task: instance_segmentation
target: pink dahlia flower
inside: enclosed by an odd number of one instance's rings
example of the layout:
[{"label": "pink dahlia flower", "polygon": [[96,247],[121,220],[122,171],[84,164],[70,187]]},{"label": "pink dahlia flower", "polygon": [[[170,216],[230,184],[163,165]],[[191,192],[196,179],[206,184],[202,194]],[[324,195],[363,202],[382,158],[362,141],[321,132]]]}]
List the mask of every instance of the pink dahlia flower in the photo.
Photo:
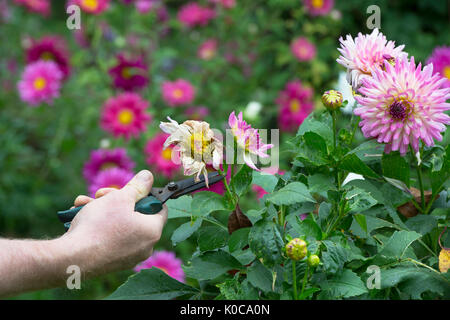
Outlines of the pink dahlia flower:
[{"label": "pink dahlia flower", "polygon": [[176,257],[174,252],[164,251],[156,251],[146,260],[137,265],[134,269],[135,272],[138,272],[143,269],[149,269],[153,267],[159,268],[168,275],[173,278],[181,282],[185,282],[185,277],[184,272],[181,266],[182,265],[182,261]]},{"label": "pink dahlia flower", "polygon": [[447,79],[447,80],[443,85],[448,88],[450,85],[450,47],[439,47],[435,48],[431,56],[427,59],[427,64],[433,63],[433,72],[436,73],[441,73],[439,74]]},{"label": "pink dahlia flower", "polygon": [[135,165],[135,164],[128,156],[125,149],[121,148],[114,149],[103,149],[93,150],[91,153],[90,158],[85,164],[83,170],[83,174],[85,179],[89,182],[93,182],[95,178],[101,171],[106,170],[112,168],[118,168],[123,169],[128,171],[132,171]]},{"label": "pink dahlia flower", "polygon": [[176,173],[180,171],[181,165],[175,163],[172,159],[172,153],[176,151],[170,146],[164,149],[163,146],[169,135],[164,133],[158,133],[153,138],[148,141],[145,147],[146,161],[155,171],[162,174],[169,179],[173,177]]},{"label": "pink dahlia flower", "polygon": [[107,100],[103,107],[101,118],[101,125],[103,129],[113,134],[115,137],[122,136],[128,139],[132,136],[137,137],[142,132],[146,130],[147,123],[151,121],[152,117],[146,112],[148,105],[147,101],[143,100],[138,94],[132,93],[124,93]]},{"label": "pink dahlia flower", "polygon": [[294,81],[287,83],[284,89],[280,94],[276,101],[279,106],[279,113],[278,120],[281,131],[293,131],[297,129],[308,115],[311,113],[314,107],[312,100],[313,92],[311,88],[304,87],[300,81]]},{"label": "pink dahlia flower", "polygon": [[50,0],[14,0],[14,3],[24,6],[30,11],[38,13],[45,17],[50,15],[51,11],[51,5]]},{"label": "pink dahlia flower", "polygon": [[122,54],[117,55],[118,64],[109,70],[109,74],[113,77],[114,85],[116,88],[120,88],[127,91],[131,91],[145,87],[148,83],[148,68],[141,58],[134,60],[128,59]]},{"label": "pink dahlia flower", "polygon": [[26,60],[27,64],[40,60],[51,61],[55,62],[63,73],[66,79],[70,72],[69,55],[66,44],[64,39],[58,36],[45,36],[38,40],[32,40],[30,47],[27,48],[26,53]]},{"label": "pink dahlia flower", "polygon": [[202,43],[199,48],[197,54],[199,58],[205,60],[209,60],[213,58],[216,54],[217,50],[218,42],[216,39],[208,39],[208,40]]},{"label": "pink dahlia flower", "polygon": [[334,4],[334,0],[303,0],[303,2],[308,13],[312,16],[316,16],[327,15],[333,8]]},{"label": "pink dahlia flower", "polygon": [[118,168],[111,168],[99,172],[89,187],[89,192],[91,197],[95,197],[95,193],[102,188],[111,188],[120,189],[126,185],[133,177],[134,175],[132,171],[130,171]]},{"label": "pink dahlia flower", "polygon": [[292,43],[291,44],[291,50],[295,57],[300,61],[309,61],[313,59],[316,55],[316,48],[313,43],[312,43],[307,39],[303,37],[299,37],[295,39],[294,39]]},{"label": "pink dahlia flower", "polygon": [[188,27],[194,27],[198,25],[203,26],[207,25],[211,19],[215,18],[215,11],[209,8],[200,6],[197,2],[190,2],[181,7],[178,13],[178,20],[183,24]]},{"label": "pink dahlia flower", "polygon": [[243,120],[242,112],[239,113],[238,117],[235,116],[234,110],[230,115],[228,121],[230,128],[239,148],[243,149],[243,157],[246,164],[253,169],[260,171],[256,166],[253,161],[251,155],[255,155],[265,159],[270,156],[265,152],[270,149],[275,145],[271,144],[264,144],[261,139],[259,135],[258,130],[253,128]]},{"label": "pink dahlia flower", "polygon": [[167,81],[163,82],[161,87],[163,98],[168,105],[172,107],[190,103],[194,100],[195,90],[191,83],[183,79],[179,79],[173,82]]},{"label": "pink dahlia flower", "polygon": [[100,14],[109,8],[110,0],[72,0],[72,4],[73,3],[81,7],[82,10],[88,13],[96,15]]},{"label": "pink dahlia flower", "polygon": [[385,60],[395,64],[395,60],[403,57],[407,57],[407,53],[403,52],[404,45],[395,47],[395,41],[387,41],[385,36],[375,28],[370,35],[362,35],[360,32],[354,40],[349,34],[344,41],[342,37],[339,40],[342,47],[338,49],[341,55],[336,61],[347,68],[347,80],[356,91],[360,85],[363,78],[370,77],[373,71],[383,68]]},{"label": "pink dahlia flower", "polygon": [[450,98],[450,88],[439,88],[447,80],[439,75],[433,75],[433,65],[427,65],[421,71],[421,63],[416,67],[413,56],[409,62],[407,58],[396,60],[394,67],[386,61],[384,67],[386,71],[379,69],[373,70],[372,77],[362,79],[362,86],[359,91],[364,96],[355,96],[355,98],[362,106],[354,110],[355,115],[360,116],[362,120],[359,124],[365,137],[370,138],[376,138],[379,143],[386,143],[385,152],[398,151],[403,155],[407,152],[409,144],[417,153],[420,139],[428,146],[434,145],[434,139],[442,140],[441,132],[446,130],[446,124],[450,124],[450,117],[443,112],[450,109],[450,104],[445,101]]},{"label": "pink dahlia flower", "polygon": [[207,107],[201,106],[197,106],[199,107],[190,107],[185,110],[185,114],[186,118],[193,120],[198,120],[200,121],[205,119],[209,114],[209,110]]},{"label": "pink dahlia flower", "polygon": [[62,78],[63,78],[63,74],[57,64],[51,61],[44,61],[40,60],[26,66],[21,78],[18,84],[18,88],[21,99],[33,106],[35,106],[43,102],[50,104],[52,104],[54,98],[59,97]]}]

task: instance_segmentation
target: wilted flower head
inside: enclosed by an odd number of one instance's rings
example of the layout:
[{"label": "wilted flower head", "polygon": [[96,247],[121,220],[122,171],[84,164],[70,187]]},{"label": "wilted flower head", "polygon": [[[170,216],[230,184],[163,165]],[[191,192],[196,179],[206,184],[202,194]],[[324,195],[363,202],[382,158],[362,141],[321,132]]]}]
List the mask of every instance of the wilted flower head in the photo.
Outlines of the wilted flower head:
[{"label": "wilted flower head", "polygon": [[131,172],[134,168],[135,164],[128,156],[124,148],[117,148],[115,149],[103,149],[93,150],[91,153],[90,158],[85,164],[83,170],[83,175],[85,179],[89,182],[93,182],[95,178],[101,171],[113,168],[118,168],[126,170]]},{"label": "wilted flower head", "polygon": [[199,58],[205,60],[209,60],[213,58],[216,54],[217,48],[218,43],[216,39],[208,39],[208,40],[202,43],[199,48],[197,54]]},{"label": "wilted flower head", "polygon": [[178,20],[183,24],[188,27],[194,27],[198,25],[204,26],[208,24],[209,21],[215,17],[215,11],[209,8],[200,6],[197,2],[189,2],[180,8],[178,15]]},{"label": "wilted flower head", "polygon": [[45,17],[49,15],[50,15],[51,9],[51,5],[50,0],[14,0],[14,3],[25,6],[30,11],[38,13]]},{"label": "wilted flower head", "polygon": [[427,59],[427,64],[433,63],[433,73],[440,73],[440,75],[444,77],[448,80],[442,84],[445,87],[450,87],[450,47],[438,47],[434,49],[432,55]]},{"label": "wilted flower head", "polygon": [[329,13],[332,9],[334,5],[334,0],[303,0],[303,2],[308,13],[313,16],[325,15]]},{"label": "wilted flower head", "polygon": [[284,89],[277,98],[276,102],[279,106],[279,113],[278,120],[281,131],[291,131],[296,130],[299,126],[310,113],[313,110],[314,106],[311,100],[313,95],[313,92],[311,88],[304,87],[300,81],[292,81],[287,83]]},{"label": "wilted flower head", "polygon": [[169,135],[164,133],[158,133],[152,138],[148,141],[145,147],[146,161],[149,165],[156,169],[156,172],[160,173],[166,177],[170,179],[176,173],[180,170],[180,165],[172,160],[172,153],[176,151],[170,145],[165,148],[163,146],[164,142],[168,139]]},{"label": "wilted flower head", "polygon": [[194,100],[195,90],[191,83],[183,79],[179,79],[173,82],[169,81],[162,82],[161,88],[164,101],[170,106],[177,106],[190,103]]},{"label": "wilted flower head", "polygon": [[341,37],[339,40],[341,44],[341,48],[337,48],[342,55],[335,61],[347,68],[347,80],[356,91],[360,85],[363,78],[370,77],[373,71],[384,68],[384,60],[394,64],[397,59],[408,56],[402,51],[405,45],[395,46],[395,41],[387,41],[386,37],[376,28],[370,34],[362,35],[360,32],[354,40],[349,34],[345,40]]},{"label": "wilted flower head", "polygon": [[253,162],[251,155],[255,155],[265,159],[270,156],[265,152],[270,149],[275,145],[271,144],[264,144],[261,139],[257,129],[253,129],[243,118],[242,112],[240,112],[237,118],[234,111],[230,114],[228,123],[231,129],[232,133],[236,140],[237,144],[243,152],[243,157],[246,164],[250,167],[255,170],[259,170]]},{"label": "wilted flower head", "polygon": [[138,94],[132,93],[124,93],[114,97],[109,98],[104,105],[101,116],[101,124],[102,128],[117,137],[122,135],[126,140],[132,136],[137,137],[142,132],[146,130],[147,123],[151,121],[152,117],[146,112],[148,105],[147,101],[143,100]]},{"label": "wilted flower head", "polygon": [[173,278],[181,282],[185,282],[185,277],[184,272],[181,266],[182,262],[180,259],[176,258],[175,253],[167,251],[156,251],[146,260],[137,265],[134,269],[135,272],[138,272],[143,269],[149,269],[153,267],[159,268],[168,275]]},{"label": "wilted flower head", "polygon": [[102,188],[111,188],[120,189],[126,185],[134,176],[133,172],[124,169],[116,168],[111,168],[99,172],[89,187],[89,192],[91,197],[95,197],[95,193]]},{"label": "wilted flower head", "polygon": [[58,66],[55,62],[39,60],[26,66],[18,85],[18,89],[22,100],[33,106],[35,106],[43,102],[50,104],[53,102],[53,99],[58,97],[60,93],[61,82],[63,77],[63,74]]},{"label": "wilted flower head", "polygon": [[394,66],[385,61],[385,71],[379,68],[374,70],[371,77],[363,78],[362,86],[359,90],[362,95],[354,97],[362,106],[354,110],[355,114],[361,117],[360,125],[365,137],[375,137],[379,143],[386,143],[385,153],[398,150],[403,155],[407,152],[409,143],[417,153],[419,147],[419,138],[428,146],[434,145],[433,139],[442,140],[441,132],[446,130],[446,124],[450,124],[450,117],[443,112],[450,109],[450,104],[445,101],[450,98],[450,88],[438,89],[447,80],[437,75],[433,75],[433,65],[426,65],[422,71],[420,63],[416,68],[413,56],[409,62],[407,58],[398,59]]},{"label": "wilted flower head", "polygon": [[110,1],[111,0],[73,0],[73,3],[81,7],[82,10],[88,13],[97,15],[103,12],[108,9]]},{"label": "wilted flower head", "polygon": [[176,150],[180,152],[180,157],[184,170],[184,174],[188,176],[195,174],[197,182],[200,178],[200,174],[204,173],[206,184],[208,186],[207,170],[206,165],[212,165],[214,169],[218,170],[222,161],[222,144],[214,135],[207,122],[190,120],[186,121],[180,125],[169,117],[168,118],[170,122],[161,122],[160,127],[162,130],[170,135],[166,140],[164,144],[164,149],[175,144]]},{"label": "wilted flower head", "polygon": [[299,38],[294,39],[292,43],[291,44],[291,50],[295,57],[300,61],[308,61],[313,59],[316,55],[316,49],[313,43],[312,44],[309,40],[304,37],[297,37]]},{"label": "wilted flower head", "polygon": [[131,91],[145,87],[148,83],[148,67],[144,62],[142,58],[134,59],[128,59],[122,54],[117,55],[118,64],[109,70],[109,74],[113,77],[114,85],[115,87],[120,88],[127,91]]},{"label": "wilted flower head", "polygon": [[333,110],[337,109],[341,107],[343,102],[343,94],[335,90],[327,90],[322,96],[322,101],[326,108],[332,110]]}]

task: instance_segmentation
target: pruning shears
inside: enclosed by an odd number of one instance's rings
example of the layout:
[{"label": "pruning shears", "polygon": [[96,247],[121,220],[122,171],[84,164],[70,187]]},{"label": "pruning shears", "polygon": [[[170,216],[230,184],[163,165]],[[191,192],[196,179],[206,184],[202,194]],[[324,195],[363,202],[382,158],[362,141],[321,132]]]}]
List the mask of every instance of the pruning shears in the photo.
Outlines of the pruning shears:
[{"label": "pruning shears", "polygon": [[[188,178],[183,180],[170,182],[162,188],[152,188],[148,196],[142,199],[135,204],[135,211],[145,214],[155,214],[161,211],[164,203],[170,199],[174,199],[206,187],[205,178],[203,174],[198,182],[193,178]],[[66,231],[70,228],[70,224],[79,211],[84,207],[84,205],[63,211],[59,211],[57,214],[59,219],[64,225]],[[208,173],[208,182],[210,186],[220,181],[225,177],[216,172]]]}]

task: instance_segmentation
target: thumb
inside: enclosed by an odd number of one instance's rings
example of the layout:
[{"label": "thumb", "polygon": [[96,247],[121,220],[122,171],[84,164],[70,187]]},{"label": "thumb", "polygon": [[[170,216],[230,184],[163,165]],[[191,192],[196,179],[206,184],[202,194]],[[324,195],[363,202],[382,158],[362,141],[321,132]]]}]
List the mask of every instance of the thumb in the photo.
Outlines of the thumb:
[{"label": "thumb", "polygon": [[122,192],[131,198],[136,202],[145,197],[149,194],[153,184],[153,176],[151,172],[147,170],[142,170],[119,191]]}]

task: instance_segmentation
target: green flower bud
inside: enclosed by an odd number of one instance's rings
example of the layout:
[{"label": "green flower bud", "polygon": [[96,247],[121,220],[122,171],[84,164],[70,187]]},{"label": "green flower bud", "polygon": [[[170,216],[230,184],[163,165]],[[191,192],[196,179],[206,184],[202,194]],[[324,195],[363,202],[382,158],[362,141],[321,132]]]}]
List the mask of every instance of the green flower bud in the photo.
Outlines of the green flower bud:
[{"label": "green flower bud", "polygon": [[299,238],[294,238],[294,239],[288,242],[285,247],[287,255],[290,259],[297,261],[303,259],[307,254],[307,245],[305,241]]},{"label": "green flower bud", "polygon": [[320,258],[316,255],[310,255],[307,260],[309,266],[314,267],[316,267],[320,262]]},{"label": "green flower bud", "polygon": [[341,107],[343,102],[343,98],[342,93],[339,92],[335,90],[330,90],[325,92],[322,96],[322,101],[326,108],[330,110],[335,110]]}]

